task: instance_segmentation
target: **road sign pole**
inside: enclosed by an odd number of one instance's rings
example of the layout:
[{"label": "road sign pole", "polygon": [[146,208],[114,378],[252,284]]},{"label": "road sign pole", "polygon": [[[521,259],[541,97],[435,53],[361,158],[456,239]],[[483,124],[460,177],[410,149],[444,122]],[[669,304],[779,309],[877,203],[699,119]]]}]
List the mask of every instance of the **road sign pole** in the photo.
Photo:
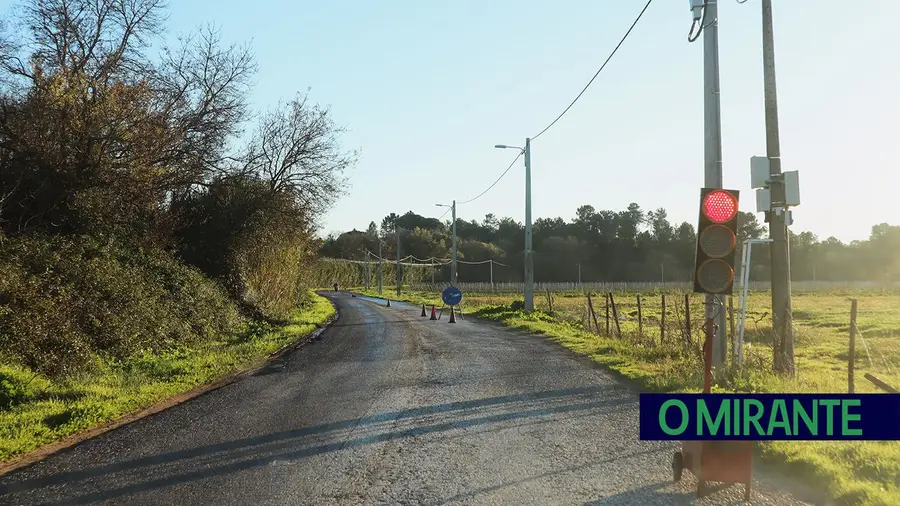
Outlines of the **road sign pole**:
[{"label": "road sign pole", "polygon": [[781,167],[774,50],[774,42],[771,0],[762,0],[765,117],[767,158],[770,164],[771,209],[769,213],[770,237],[773,242],[770,248],[772,270],[771,268],[773,330],[776,337],[775,350],[775,369],[793,375],[794,349],[791,315],[791,296],[789,246],[789,234],[786,221],[785,188]]},{"label": "road sign pole", "polygon": [[[703,28],[704,64],[704,122],[705,126],[704,147],[705,154],[704,175],[704,186],[708,188],[723,188],[720,94],[717,4],[717,0],[709,0],[705,7],[704,20],[708,20]],[[722,298],[714,295],[707,295],[706,300],[706,319],[715,319],[716,331],[712,346],[712,366],[717,368],[725,364],[726,342],[726,329]]]}]

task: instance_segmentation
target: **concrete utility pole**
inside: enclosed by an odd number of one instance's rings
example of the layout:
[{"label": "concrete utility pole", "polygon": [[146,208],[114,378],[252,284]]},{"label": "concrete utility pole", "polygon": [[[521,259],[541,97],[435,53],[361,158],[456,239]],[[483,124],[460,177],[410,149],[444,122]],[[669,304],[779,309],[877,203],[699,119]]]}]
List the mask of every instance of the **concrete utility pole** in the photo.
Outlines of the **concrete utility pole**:
[{"label": "concrete utility pole", "polygon": [[456,207],[456,201],[453,199],[451,208],[452,220],[452,246],[451,269],[451,286],[457,286],[457,243],[456,224],[457,220]]},{"label": "concrete utility pole", "polygon": [[[723,188],[720,92],[718,38],[717,0],[707,0],[702,25],[704,54],[704,122],[705,126],[704,147],[705,156],[704,171],[704,186],[708,188]],[[706,295],[706,319],[715,319],[716,333],[712,349],[712,367],[722,367],[726,360],[726,323],[723,298],[715,295]]]},{"label": "concrete utility pole", "polygon": [[503,149],[517,149],[524,155],[525,173],[525,266],[524,303],[524,309],[526,313],[531,313],[534,309],[534,276],[533,265],[532,232],[531,193],[531,161],[530,138],[526,138],[525,144],[524,148],[499,144],[494,148]]},{"label": "concrete utility pole", "polygon": [[456,224],[457,220],[456,207],[456,202],[454,199],[451,205],[441,204],[434,204],[438,207],[447,207],[451,208],[452,214],[452,221],[451,225],[452,237],[451,275],[450,282],[451,286],[456,286],[458,281],[457,266],[457,243]]},{"label": "concrete utility pole", "polygon": [[365,281],[364,285],[367,290],[370,289],[371,276],[370,275],[369,253],[367,249],[365,256]]},{"label": "concrete utility pole", "polygon": [[401,294],[402,279],[401,266],[401,247],[400,228],[395,225],[394,227],[397,240],[396,268],[396,291],[398,296],[402,295]]},{"label": "concrete utility pole", "polygon": [[383,267],[382,244],[382,237],[379,236],[378,241],[378,252],[379,262],[377,275],[378,293],[382,295],[383,277]]},{"label": "concrete utility pole", "polygon": [[531,171],[531,161],[530,138],[526,138],[524,152],[525,176],[525,275],[524,302],[524,309],[526,313],[531,313],[534,309],[534,274],[533,265],[532,232]]},{"label": "concrete utility pole", "polygon": [[776,87],[772,6],[771,0],[762,0],[762,17],[763,39],[765,114],[767,155],[770,165],[771,210],[769,213],[770,237],[773,241],[770,247],[771,258],[773,331],[776,337],[775,348],[775,369],[794,374],[794,349],[792,321],[789,243],[789,234],[786,221],[785,188],[781,166]]}]

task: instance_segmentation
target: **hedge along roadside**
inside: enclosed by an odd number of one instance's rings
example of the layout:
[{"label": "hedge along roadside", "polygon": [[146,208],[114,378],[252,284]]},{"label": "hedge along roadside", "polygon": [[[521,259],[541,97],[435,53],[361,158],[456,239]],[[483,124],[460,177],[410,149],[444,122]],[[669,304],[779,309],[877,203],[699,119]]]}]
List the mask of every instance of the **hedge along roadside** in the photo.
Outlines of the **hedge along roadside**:
[{"label": "hedge along roadside", "polygon": [[330,300],[309,290],[306,303],[294,311],[287,326],[256,325],[252,328],[243,329],[223,341],[156,357],[144,357],[142,367],[127,369],[108,368],[100,373],[62,381],[55,381],[41,377],[23,368],[0,364],[0,379],[6,388],[20,391],[19,402],[0,413],[0,475],[37,462],[61,450],[239,380],[259,370],[269,361],[289,353],[320,334],[338,317],[336,308]]}]

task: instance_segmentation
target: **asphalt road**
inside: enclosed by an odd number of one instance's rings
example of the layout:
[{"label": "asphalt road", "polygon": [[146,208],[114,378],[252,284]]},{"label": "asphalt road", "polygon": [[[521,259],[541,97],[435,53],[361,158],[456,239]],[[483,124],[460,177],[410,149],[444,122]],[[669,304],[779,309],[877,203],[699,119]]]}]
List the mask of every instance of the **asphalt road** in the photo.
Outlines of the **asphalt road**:
[{"label": "asphalt road", "polygon": [[[512,504],[665,505],[742,503],[742,486],[714,488],[712,495],[697,501],[695,480],[687,473],[681,483],[671,483],[672,443],[638,441],[637,395],[600,368],[545,339],[467,318],[454,324],[419,317],[420,308],[395,303],[393,308],[343,294],[333,296],[341,318],[316,341],[285,358],[284,364],[79,445],[35,465],[0,478],[0,501],[4,504],[311,504]],[[759,482],[753,493],[753,504],[803,504],[777,486]]]}]

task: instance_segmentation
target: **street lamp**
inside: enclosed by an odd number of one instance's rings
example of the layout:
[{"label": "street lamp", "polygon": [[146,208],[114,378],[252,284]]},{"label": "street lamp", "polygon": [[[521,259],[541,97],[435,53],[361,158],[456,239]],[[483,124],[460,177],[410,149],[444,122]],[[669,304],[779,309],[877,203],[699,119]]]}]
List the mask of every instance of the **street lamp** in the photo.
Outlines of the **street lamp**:
[{"label": "street lamp", "polygon": [[456,214],[456,202],[454,199],[452,205],[440,204],[434,204],[438,207],[449,207],[452,211],[452,246],[451,269],[451,286],[456,286],[457,280],[457,246],[456,223],[457,219]]},{"label": "street lamp", "polygon": [[534,308],[534,282],[532,238],[531,199],[531,181],[530,138],[526,138],[524,148],[499,144],[494,148],[503,149],[517,149],[524,155],[525,173],[525,275],[524,308],[526,313],[532,312]]}]

